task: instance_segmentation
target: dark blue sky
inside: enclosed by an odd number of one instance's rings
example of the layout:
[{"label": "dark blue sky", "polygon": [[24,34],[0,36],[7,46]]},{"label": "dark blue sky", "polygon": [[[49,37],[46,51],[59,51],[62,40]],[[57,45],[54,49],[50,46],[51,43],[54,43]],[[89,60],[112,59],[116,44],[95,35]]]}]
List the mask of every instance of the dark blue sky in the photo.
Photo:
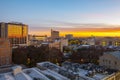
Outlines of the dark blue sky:
[{"label": "dark blue sky", "polygon": [[96,23],[113,24],[120,24],[120,0],[0,0],[0,22],[9,22],[11,21],[22,22],[29,25],[31,27],[73,27],[75,26],[70,24],[90,23]]}]

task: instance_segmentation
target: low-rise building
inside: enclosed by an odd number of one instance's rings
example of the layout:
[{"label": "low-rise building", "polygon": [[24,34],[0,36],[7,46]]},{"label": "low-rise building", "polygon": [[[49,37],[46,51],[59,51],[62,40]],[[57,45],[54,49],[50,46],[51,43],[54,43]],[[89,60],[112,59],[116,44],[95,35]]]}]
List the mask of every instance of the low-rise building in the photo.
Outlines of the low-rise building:
[{"label": "low-rise building", "polygon": [[112,52],[106,52],[103,54],[104,55],[99,58],[99,62],[100,66],[104,66],[111,69],[115,69],[120,70],[120,51],[116,51]]},{"label": "low-rise building", "polygon": [[61,74],[59,75],[65,76],[71,80],[119,80],[120,78],[120,74],[119,70],[117,73],[117,71],[110,73],[110,70],[108,70],[105,68],[104,68],[101,66],[89,63],[90,64],[81,64],[77,63],[67,62],[62,63],[62,65],[60,66],[54,64],[49,62],[40,62],[42,63],[37,63],[37,67],[40,69],[49,69],[55,71],[55,72]]},{"label": "low-rise building", "polygon": [[51,48],[54,47],[58,49],[62,52],[63,52],[63,48],[64,46],[68,46],[68,39],[60,39],[62,40],[57,40],[51,43],[49,43],[49,47]]},{"label": "low-rise building", "polygon": [[9,72],[3,73],[0,74],[0,80],[119,80],[120,78],[120,74],[119,70],[118,72],[113,72],[109,74],[110,70],[108,70],[98,65],[90,64],[91,63],[87,64],[82,64],[67,62],[65,62],[61,65],[63,66],[59,66],[55,64],[51,63],[47,61],[45,62],[37,63],[37,67],[28,68],[22,69],[22,67],[20,66],[16,66],[10,67],[13,69]]}]

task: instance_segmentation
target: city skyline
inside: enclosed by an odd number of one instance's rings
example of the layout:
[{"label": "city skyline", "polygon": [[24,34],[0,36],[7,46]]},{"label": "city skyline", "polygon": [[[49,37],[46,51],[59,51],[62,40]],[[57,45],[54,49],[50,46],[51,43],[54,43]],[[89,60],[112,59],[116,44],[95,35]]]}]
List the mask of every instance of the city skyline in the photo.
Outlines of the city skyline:
[{"label": "city skyline", "polygon": [[13,1],[7,0],[1,0],[0,7],[1,12],[0,15],[0,22],[9,22],[13,21],[22,22],[29,25],[29,33],[32,34],[36,34],[45,35],[43,34],[50,36],[50,29],[52,28],[56,30],[60,31],[60,36],[64,36],[66,34],[72,34],[75,36],[79,36],[84,37],[93,35],[96,36],[108,36],[112,37],[119,36],[120,34],[119,29],[120,31],[120,22],[119,24],[120,18],[119,20],[120,15],[119,8],[120,10],[120,5],[119,0],[114,1],[112,0],[99,0],[101,1],[94,0],[88,1],[90,0],[75,0],[77,1],[69,0],[62,0],[58,1],[54,0],[35,0],[37,1],[29,0],[24,0],[26,1],[20,0],[11,0]]}]

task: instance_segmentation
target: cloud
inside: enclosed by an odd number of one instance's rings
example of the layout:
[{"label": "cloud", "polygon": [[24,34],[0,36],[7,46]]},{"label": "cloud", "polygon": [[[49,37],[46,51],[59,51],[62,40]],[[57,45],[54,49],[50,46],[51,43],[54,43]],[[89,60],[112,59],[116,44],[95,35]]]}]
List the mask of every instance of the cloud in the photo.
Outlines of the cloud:
[{"label": "cloud", "polygon": [[32,34],[48,35],[50,35],[51,27],[53,30],[57,30],[60,31],[60,34],[64,34],[65,32],[65,34],[76,33],[74,34],[80,33],[80,32],[85,34],[97,32],[102,33],[107,33],[105,32],[112,33],[116,33],[120,32],[120,25],[112,25],[101,23],[77,23],[69,22],[59,21],[47,20],[46,23],[42,24],[38,24],[33,27],[34,26],[30,26],[29,29],[29,33]]},{"label": "cloud", "polygon": [[112,26],[116,27],[120,25],[110,25],[102,23],[78,23],[70,22],[58,21],[50,20],[46,20],[46,22],[45,23],[41,23],[35,26],[39,27],[37,26],[42,27],[51,27],[49,26],[54,27],[67,28],[98,28],[111,27],[111,26],[114,27]]},{"label": "cloud", "polygon": [[[76,27],[74,27],[70,28],[72,27],[68,28],[70,27],[65,27],[65,24],[64,27],[34,27],[30,27],[30,31],[50,31],[51,28],[52,28],[59,31],[64,32],[64,31],[71,32],[72,31],[77,32],[81,31],[84,32],[88,31],[87,32],[89,31],[90,32],[94,31],[92,32],[112,32],[110,31],[114,32],[118,31],[116,32],[120,31],[120,26],[118,25],[107,25],[93,24],[80,24],[79,26],[71,25]],[[68,26],[68,25],[67,24],[67,26]]]}]

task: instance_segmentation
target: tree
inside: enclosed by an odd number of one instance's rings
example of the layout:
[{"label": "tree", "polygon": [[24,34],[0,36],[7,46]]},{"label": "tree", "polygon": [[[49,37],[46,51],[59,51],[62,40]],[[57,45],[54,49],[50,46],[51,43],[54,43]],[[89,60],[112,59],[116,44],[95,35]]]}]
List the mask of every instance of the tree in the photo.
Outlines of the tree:
[{"label": "tree", "polygon": [[55,63],[61,63],[63,55],[63,52],[62,54],[60,50],[53,47],[54,48],[50,48],[49,50],[49,54],[47,55],[48,59],[48,61]]},{"label": "tree", "polygon": [[61,50],[59,50],[55,48],[50,48],[47,46],[33,47],[35,46],[29,46],[27,47],[22,47],[14,49],[13,50],[13,62],[16,64],[23,64],[29,67],[35,66],[36,64],[36,63],[44,61],[50,61],[54,63],[58,63],[61,62],[63,55],[60,51]]},{"label": "tree", "polygon": [[22,64],[26,65],[27,63],[27,54],[25,49],[21,48],[17,49],[14,49],[12,55],[13,62],[18,64]]},{"label": "tree", "polygon": [[77,49],[76,53],[75,51],[74,51],[71,56],[71,60],[75,62],[84,63],[93,63],[98,64],[99,57],[103,54],[104,51],[103,48],[99,47],[92,46],[88,48],[86,47],[81,48]]}]

